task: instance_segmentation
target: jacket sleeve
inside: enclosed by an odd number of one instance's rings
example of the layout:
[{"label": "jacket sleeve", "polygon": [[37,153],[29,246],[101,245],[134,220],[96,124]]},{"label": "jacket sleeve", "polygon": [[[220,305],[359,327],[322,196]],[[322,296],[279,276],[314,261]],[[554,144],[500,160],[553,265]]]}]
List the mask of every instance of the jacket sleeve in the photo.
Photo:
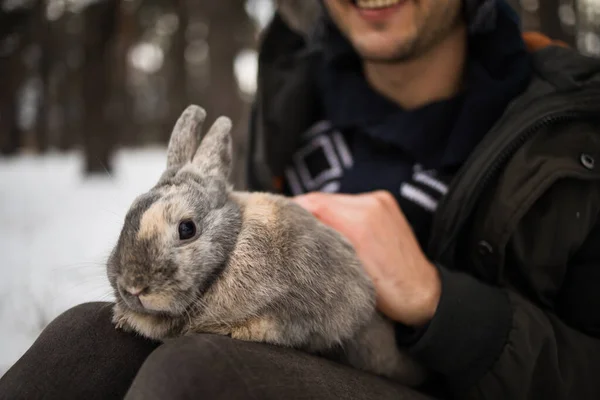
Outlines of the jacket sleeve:
[{"label": "jacket sleeve", "polygon": [[[427,366],[441,375],[454,397],[462,399],[600,399],[600,321],[600,263],[595,256],[586,261],[579,260],[567,269],[578,273],[566,276],[564,290],[576,292],[579,300],[571,302],[565,307],[556,306],[553,311],[543,310],[513,290],[490,286],[465,273],[439,268],[442,279],[442,294],[436,315],[427,327],[409,347],[409,351]],[[593,240],[589,240],[594,254],[599,253]]]}]

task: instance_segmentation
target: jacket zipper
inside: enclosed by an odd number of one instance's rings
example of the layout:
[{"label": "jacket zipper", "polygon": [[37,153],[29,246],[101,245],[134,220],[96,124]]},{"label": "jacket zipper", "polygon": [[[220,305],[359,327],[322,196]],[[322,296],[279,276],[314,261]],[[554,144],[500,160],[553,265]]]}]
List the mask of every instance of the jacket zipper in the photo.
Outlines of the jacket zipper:
[{"label": "jacket zipper", "polygon": [[559,122],[565,122],[570,120],[574,120],[578,117],[578,113],[574,112],[568,112],[558,115],[553,115],[543,118],[527,129],[521,134],[505,148],[491,166],[486,172],[480,183],[482,191],[487,186],[490,180],[494,177],[501,167],[515,152],[531,138],[532,138],[537,131],[543,128]]},{"label": "jacket zipper", "polygon": [[[493,160],[484,173],[476,182],[470,182],[468,185],[469,189],[466,189],[469,194],[465,201],[467,210],[472,209],[476,202],[495,176],[500,172],[501,168],[519,148],[537,133],[541,129],[556,123],[587,117],[589,116],[598,118],[598,104],[600,104],[600,100],[598,96],[594,96],[578,103],[581,109],[575,111],[571,106],[570,110],[557,111],[547,114],[520,132],[508,143],[504,147]],[[471,212],[463,212],[463,214],[450,229],[446,229],[444,233],[436,236],[441,239],[436,251],[431,253],[440,261],[447,259],[447,253],[455,241],[463,226],[470,216]],[[433,228],[439,228],[439,224]]]}]

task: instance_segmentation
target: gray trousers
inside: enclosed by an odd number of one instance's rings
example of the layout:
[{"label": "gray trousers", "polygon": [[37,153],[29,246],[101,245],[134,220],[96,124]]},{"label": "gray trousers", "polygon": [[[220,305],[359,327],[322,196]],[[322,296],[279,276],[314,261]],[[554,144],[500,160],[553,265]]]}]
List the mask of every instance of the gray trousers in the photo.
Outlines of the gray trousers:
[{"label": "gray trousers", "polygon": [[110,321],[112,303],[87,303],[73,308],[56,318],[42,333],[34,344],[0,380],[0,399],[18,400],[55,399],[67,400],[74,399],[174,399],[287,399],[335,400],[348,399],[427,399],[423,395],[379,377],[364,373],[326,359],[289,349],[257,343],[250,343],[214,335],[203,335],[181,338],[162,344],[116,330]]}]

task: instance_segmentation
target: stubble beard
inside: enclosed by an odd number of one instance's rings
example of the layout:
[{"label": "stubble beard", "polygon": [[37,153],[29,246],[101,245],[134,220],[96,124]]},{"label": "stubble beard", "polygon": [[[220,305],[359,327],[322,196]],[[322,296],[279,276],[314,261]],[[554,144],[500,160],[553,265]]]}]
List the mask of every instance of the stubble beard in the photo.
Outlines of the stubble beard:
[{"label": "stubble beard", "polygon": [[358,44],[354,45],[356,51],[364,62],[379,64],[396,64],[411,61],[417,59],[434,48],[456,29],[458,28],[461,22],[459,13],[443,24],[439,24],[428,31],[425,29],[418,29],[411,37],[407,38],[401,43],[399,43],[396,49],[392,52],[386,55],[376,54],[363,47]]}]

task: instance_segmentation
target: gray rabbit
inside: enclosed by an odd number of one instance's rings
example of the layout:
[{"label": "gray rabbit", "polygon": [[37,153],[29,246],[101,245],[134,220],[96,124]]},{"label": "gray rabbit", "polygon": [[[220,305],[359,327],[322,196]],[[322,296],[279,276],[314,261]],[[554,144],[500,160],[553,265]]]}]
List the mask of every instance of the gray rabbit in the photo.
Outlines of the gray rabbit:
[{"label": "gray rabbit", "polygon": [[114,321],[117,327],[159,340],[197,333],[210,333],[228,335],[235,339],[263,342],[331,356],[354,367],[413,386],[424,381],[425,371],[396,346],[393,324],[376,311],[374,287],[362,267],[351,245],[337,232],[323,224],[291,200],[279,195],[234,191],[228,181],[232,158],[230,130],[232,121],[225,117],[219,117],[198,146],[198,135],[205,118],[205,110],[192,104],[182,113],[172,133],[167,153],[167,168],[155,187],[135,200],[127,214],[117,243],[107,263],[108,278],[115,292]]}]

